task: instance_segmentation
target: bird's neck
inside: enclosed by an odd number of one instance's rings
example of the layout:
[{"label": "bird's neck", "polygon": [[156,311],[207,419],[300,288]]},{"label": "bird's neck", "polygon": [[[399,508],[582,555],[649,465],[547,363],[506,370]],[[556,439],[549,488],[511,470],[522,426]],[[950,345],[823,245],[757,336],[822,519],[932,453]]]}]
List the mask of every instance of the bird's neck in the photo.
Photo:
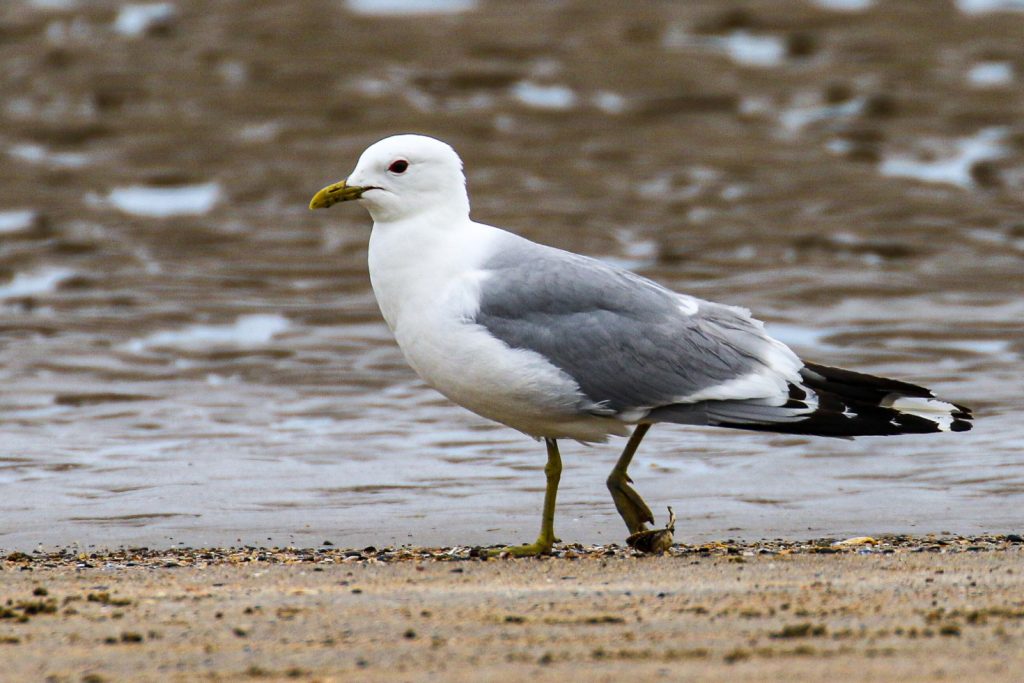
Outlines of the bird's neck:
[{"label": "bird's neck", "polygon": [[422,310],[433,305],[442,297],[454,280],[477,266],[492,242],[496,229],[472,222],[466,217],[436,217],[427,221],[420,215],[415,221],[375,222],[369,244],[368,262],[371,281],[381,311],[392,330],[396,330],[404,310]]}]

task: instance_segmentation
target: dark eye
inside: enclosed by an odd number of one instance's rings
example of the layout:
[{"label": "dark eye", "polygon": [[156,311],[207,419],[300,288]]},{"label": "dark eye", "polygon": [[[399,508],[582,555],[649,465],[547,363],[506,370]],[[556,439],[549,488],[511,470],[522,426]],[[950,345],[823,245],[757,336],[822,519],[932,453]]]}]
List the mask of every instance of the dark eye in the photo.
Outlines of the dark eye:
[{"label": "dark eye", "polygon": [[396,174],[400,174],[404,173],[407,169],[409,165],[407,161],[402,159],[400,159],[391,163],[391,164],[388,168],[389,171]]}]

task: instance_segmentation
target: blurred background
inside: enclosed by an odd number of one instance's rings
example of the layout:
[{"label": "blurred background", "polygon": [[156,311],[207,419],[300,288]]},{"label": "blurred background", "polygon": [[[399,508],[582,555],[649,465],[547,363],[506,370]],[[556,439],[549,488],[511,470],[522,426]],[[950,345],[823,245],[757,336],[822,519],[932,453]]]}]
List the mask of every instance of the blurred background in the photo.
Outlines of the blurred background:
[{"label": "blurred background", "polygon": [[[1022,365],[1024,335],[1024,3],[1018,0],[673,2],[445,0],[179,0],[151,3],[79,0],[5,0],[0,7],[0,548],[136,544],[473,544],[529,540],[536,529],[543,487],[543,447],[517,433],[475,417],[426,388],[405,365],[376,309],[364,264],[370,219],[355,205],[312,214],[305,206],[315,190],[346,175],[365,146],[392,133],[421,132],[447,140],[465,159],[475,219],[637,270],[679,291],[752,308],[774,334],[807,358],[920,382],[975,408],[978,420],[971,434],[838,441],[665,426],[652,430],[631,470],[660,520],[668,504],[680,515],[676,539],[1019,530],[1024,500]],[[566,541],[619,542],[626,536],[603,484],[622,442],[599,446],[566,445],[558,529]]]}]

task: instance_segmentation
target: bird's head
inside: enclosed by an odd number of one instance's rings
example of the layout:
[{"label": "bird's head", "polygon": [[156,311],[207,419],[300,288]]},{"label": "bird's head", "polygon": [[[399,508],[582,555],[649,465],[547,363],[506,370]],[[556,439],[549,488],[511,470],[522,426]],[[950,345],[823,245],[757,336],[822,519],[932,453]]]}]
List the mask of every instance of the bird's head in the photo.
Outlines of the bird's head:
[{"label": "bird's head", "polygon": [[338,202],[358,200],[367,208],[375,222],[391,222],[434,211],[450,211],[462,216],[468,215],[469,206],[461,160],[451,146],[434,138],[420,135],[406,134],[389,137],[373,144],[362,153],[355,168],[346,180],[324,187],[310,200],[310,209],[327,208]]}]

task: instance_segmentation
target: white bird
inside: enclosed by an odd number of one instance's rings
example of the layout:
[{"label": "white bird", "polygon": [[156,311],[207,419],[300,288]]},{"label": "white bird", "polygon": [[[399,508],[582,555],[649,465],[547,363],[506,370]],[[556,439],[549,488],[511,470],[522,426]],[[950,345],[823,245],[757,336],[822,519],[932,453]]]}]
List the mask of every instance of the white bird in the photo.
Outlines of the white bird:
[{"label": "white bird", "polygon": [[[909,383],[803,362],[745,309],[713,303],[675,292],[637,274],[579,255],[537,244],[509,232],[471,220],[462,161],[448,144],[421,135],[396,135],[366,148],[348,179],[323,188],[310,201],[311,210],[357,199],[373,218],[368,257],[370,280],[381,311],[408,363],[425,382],[468,410],[547,442],[547,485],[541,531],[536,543],[504,549],[517,556],[550,553],[555,540],[553,520],[561,463],[556,440],[605,441],[609,435],[631,436],[606,484],[636,544],[656,531],[646,529],[654,515],[630,484],[627,468],[645,433],[653,423],[665,422],[840,437],[970,430],[970,409],[935,398],[930,390]],[[653,544],[664,548],[664,530]]]}]

